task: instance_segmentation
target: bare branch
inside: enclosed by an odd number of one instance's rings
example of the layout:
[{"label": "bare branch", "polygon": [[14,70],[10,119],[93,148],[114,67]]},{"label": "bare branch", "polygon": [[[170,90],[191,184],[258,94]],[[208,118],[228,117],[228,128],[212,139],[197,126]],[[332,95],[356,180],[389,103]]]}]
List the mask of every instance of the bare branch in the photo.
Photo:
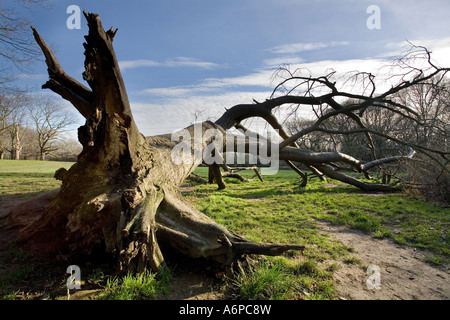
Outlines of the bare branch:
[{"label": "bare branch", "polygon": [[378,159],[367,163],[362,166],[362,170],[366,172],[375,167],[384,164],[388,163],[397,162],[400,160],[405,159],[412,159],[416,153],[412,148],[410,148],[410,152],[408,155],[404,156],[399,156],[389,157],[381,159]]},{"label": "bare branch", "polygon": [[94,96],[91,90],[81,84],[73,78],[66,74],[62,68],[51,50],[36,30],[32,25],[33,34],[45,57],[45,60],[48,67],[48,72],[50,79],[47,83],[43,85],[43,88],[48,88],[60,95],[65,99],[71,102],[75,107],[85,118],[89,118],[93,111],[92,104]]}]

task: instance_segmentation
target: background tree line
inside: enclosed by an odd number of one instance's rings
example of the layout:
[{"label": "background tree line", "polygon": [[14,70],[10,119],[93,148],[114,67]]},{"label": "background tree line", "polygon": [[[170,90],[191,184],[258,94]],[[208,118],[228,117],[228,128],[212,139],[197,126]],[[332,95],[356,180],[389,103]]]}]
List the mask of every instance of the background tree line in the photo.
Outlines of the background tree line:
[{"label": "background tree line", "polygon": [[0,159],[16,159],[51,160],[74,161],[81,150],[81,146],[78,141],[67,136],[65,132],[69,125],[73,123],[71,112],[65,109],[49,98],[24,94],[22,92],[14,93],[0,94]]},{"label": "background tree line", "polygon": [[[395,141],[407,141],[412,145],[419,145],[448,152],[450,148],[450,80],[446,78],[435,78],[431,81],[410,87],[397,93],[392,102],[407,106],[415,113],[416,117],[406,117],[395,110],[386,106],[379,108],[375,105],[360,111],[361,119],[366,127],[382,134],[372,135],[370,143],[365,133],[359,132],[357,124],[343,114],[331,118],[322,126],[327,130],[319,131],[313,131],[297,140],[298,147],[319,152],[328,151],[337,151],[348,154],[367,162],[379,158],[398,157],[415,151]],[[449,164],[441,159],[437,159],[442,165],[430,161],[431,153],[426,156],[422,153],[417,153],[410,159],[406,159],[394,164],[387,164],[378,166],[378,174],[383,175],[394,176],[412,186],[417,187],[428,196],[448,199],[450,193],[448,172],[444,168]],[[315,120],[301,117],[291,117],[285,124],[288,131],[292,134],[312,125]],[[360,101],[349,99],[342,104],[348,106],[360,103]],[[316,110],[316,117],[320,116],[331,110]]]},{"label": "background tree line", "polygon": [[30,11],[38,7],[48,8],[52,7],[52,2],[45,0],[18,0],[10,3],[0,4],[0,159],[36,159],[75,160],[81,149],[80,145],[77,140],[71,138],[65,134],[65,130],[73,121],[73,114],[47,97],[27,94],[23,89],[16,88],[14,82],[20,72],[30,73],[34,62],[39,61],[40,51],[33,38],[30,28],[31,23],[28,17],[16,10],[20,6]]}]

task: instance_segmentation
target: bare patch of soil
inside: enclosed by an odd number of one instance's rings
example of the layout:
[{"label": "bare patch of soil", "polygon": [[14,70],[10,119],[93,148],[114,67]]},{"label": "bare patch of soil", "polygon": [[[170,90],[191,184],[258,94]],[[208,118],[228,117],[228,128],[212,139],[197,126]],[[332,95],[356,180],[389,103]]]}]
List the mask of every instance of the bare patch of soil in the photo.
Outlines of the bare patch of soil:
[{"label": "bare patch of soil", "polygon": [[171,249],[162,247],[165,253],[165,258],[173,276],[170,282],[170,291],[165,294],[158,297],[161,300],[220,300],[226,298],[224,292],[221,288],[223,281],[221,278],[222,273],[218,267],[204,259],[200,258],[196,259],[189,258],[173,251]]},{"label": "bare patch of soil", "polygon": [[210,276],[193,272],[185,272],[185,273],[176,275],[176,276],[171,283],[171,289],[169,293],[159,298],[161,299],[168,300],[220,300],[225,298],[219,287],[217,280]]},{"label": "bare patch of soil", "polygon": [[[445,300],[450,299],[450,267],[438,268],[432,266],[424,261],[425,256],[423,252],[414,248],[398,245],[387,239],[376,239],[360,231],[353,230],[323,222],[318,222],[319,228],[333,238],[354,249],[352,255],[361,261],[364,268],[359,265],[340,262],[340,268],[333,273],[339,298],[351,300]],[[365,268],[375,266],[379,268],[379,289],[374,284],[374,277],[375,273],[367,274]]]}]

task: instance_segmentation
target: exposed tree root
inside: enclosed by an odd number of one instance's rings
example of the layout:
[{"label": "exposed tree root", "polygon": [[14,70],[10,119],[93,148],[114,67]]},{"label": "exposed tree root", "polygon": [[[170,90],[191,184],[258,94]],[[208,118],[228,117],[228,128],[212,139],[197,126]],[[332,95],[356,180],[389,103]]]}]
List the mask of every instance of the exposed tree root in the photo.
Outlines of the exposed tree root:
[{"label": "exposed tree root", "polygon": [[250,242],[244,239],[240,236],[226,229],[199,211],[194,208],[180,195],[166,194],[165,198],[161,204],[156,217],[158,238],[185,254],[194,258],[202,257],[214,260],[225,265],[230,265],[242,255],[247,254],[278,255],[290,250],[303,250],[304,246],[292,245],[274,245],[270,244],[266,245]]}]

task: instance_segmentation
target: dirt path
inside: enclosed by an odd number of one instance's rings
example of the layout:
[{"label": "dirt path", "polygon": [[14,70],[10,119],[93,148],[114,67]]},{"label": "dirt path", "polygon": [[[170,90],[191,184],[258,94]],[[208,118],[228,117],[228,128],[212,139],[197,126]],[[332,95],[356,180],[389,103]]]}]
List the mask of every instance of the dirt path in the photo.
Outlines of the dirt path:
[{"label": "dirt path", "polygon": [[[360,265],[340,263],[340,267],[335,273],[336,288],[339,298],[353,300],[395,300],[399,299],[408,300],[450,300],[450,267],[438,269],[424,262],[424,256],[420,251],[413,248],[398,245],[387,239],[375,239],[362,232],[321,222],[319,224],[322,231],[327,233],[333,238],[354,249],[352,255],[360,260],[364,266],[373,266],[373,274],[367,274]],[[375,288],[377,283],[377,276],[379,281],[379,289]]]}]

